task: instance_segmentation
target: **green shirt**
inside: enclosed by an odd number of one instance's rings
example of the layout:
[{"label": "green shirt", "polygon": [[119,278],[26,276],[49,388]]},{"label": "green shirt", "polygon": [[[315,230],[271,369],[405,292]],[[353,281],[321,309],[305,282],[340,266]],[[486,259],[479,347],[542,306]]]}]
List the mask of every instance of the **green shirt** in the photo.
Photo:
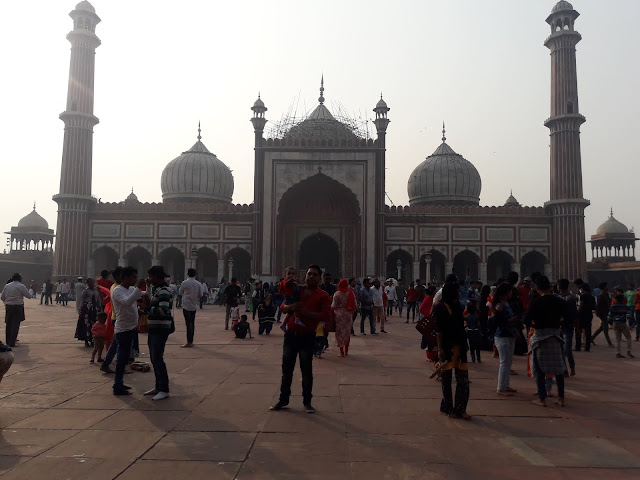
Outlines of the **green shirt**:
[{"label": "green shirt", "polygon": [[629,307],[634,305],[634,296],[636,292],[633,290],[627,290],[625,293],[626,301],[626,305]]}]

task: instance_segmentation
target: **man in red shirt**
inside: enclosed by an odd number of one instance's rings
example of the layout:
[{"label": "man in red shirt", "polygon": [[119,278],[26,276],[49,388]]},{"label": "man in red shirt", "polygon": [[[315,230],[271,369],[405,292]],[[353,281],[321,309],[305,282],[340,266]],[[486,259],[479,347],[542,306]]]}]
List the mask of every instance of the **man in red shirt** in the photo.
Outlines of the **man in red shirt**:
[{"label": "man in red shirt", "polygon": [[[299,355],[302,376],[303,404],[307,413],[315,413],[315,410],[311,404],[313,380],[312,363],[315,340],[315,333],[319,323],[328,321],[330,317],[331,299],[327,293],[318,287],[323,273],[318,265],[310,265],[306,274],[306,285],[300,288],[300,302],[293,304],[280,306],[282,312],[288,315],[285,320],[287,327],[284,338],[282,364],[282,377],[279,401],[269,409],[273,410],[280,410],[288,405],[296,359]],[[296,323],[296,318],[301,321]]]},{"label": "man in red shirt", "polygon": [[100,275],[102,277],[97,280],[97,284],[109,290],[114,283],[113,281],[108,278],[110,273],[108,270],[102,270]]}]

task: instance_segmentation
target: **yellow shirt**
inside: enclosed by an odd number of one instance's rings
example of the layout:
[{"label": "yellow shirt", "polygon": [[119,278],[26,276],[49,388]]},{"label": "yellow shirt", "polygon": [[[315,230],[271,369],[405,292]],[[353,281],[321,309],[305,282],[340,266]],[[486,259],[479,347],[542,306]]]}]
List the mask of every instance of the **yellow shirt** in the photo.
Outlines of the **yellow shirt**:
[{"label": "yellow shirt", "polygon": [[[115,322],[116,318],[116,315],[115,308],[113,308],[113,302],[112,304],[112,311],[111,316],[112,322]],[[110,288],[110,294],[112,297],[114,289],[120,284],[114,283]]]},{"label": "yellow shirt", "polygon": [[319,322],[319,323],[316,329],[316,337],[323,337],[324,335],[324,322]]}]

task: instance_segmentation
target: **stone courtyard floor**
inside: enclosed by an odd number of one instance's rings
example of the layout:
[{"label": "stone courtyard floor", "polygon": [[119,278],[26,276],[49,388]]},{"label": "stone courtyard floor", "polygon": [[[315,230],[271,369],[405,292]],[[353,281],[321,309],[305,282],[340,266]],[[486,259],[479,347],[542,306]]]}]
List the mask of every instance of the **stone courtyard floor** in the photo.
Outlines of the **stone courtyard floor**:
[{"label": "stone courtyard floor", "polygon": [[[276,328],[270,337],[257,337],[257,323],[253,340],[237,340],[223,328],[223,308],[208,305],[196,315],[196,347],[183,350],[184,326],[181,312],[177,312],[177,332],[170,337],[165,354],[170,374],[171,398],[155,403],[141,393],[154,385],[153,373],[134,373],[124,378],[135,394],[125,398],[111,395],[111,379],[89,363],[89,350],[73,339],[75,324],[74,307],[44,307],[33,301],[27,305],[13,367],[0,385],[0,475],[3,479],[243,479],[527,479],[640,479],[640,360],[616,360],[614,350],[603,347],[603,337],[591,353],[576,353],[578,376],[567,380],[567,409],[538,407],[530,404],[535,383],[526,377],[525,357],[515,358],[512,386],[520,391],[513,398],[495,396],[497,362],[487,351],[481,365],[470,365],[471,397],[467,411],[475,417],[469,422],[448,419],[439,413],[440,384],[427,378],[430,372],[415,329],[392,316],[385,336],[353,337],[349,358],[339,358],[334,346],[314,366],[315,415],[305,414],[301,404],[299,371],[295,376],[290,410],[271,412],[267,408],[276,400],[279,387],[282,332]],[[139,337],[146,360],[146,335]]]}]

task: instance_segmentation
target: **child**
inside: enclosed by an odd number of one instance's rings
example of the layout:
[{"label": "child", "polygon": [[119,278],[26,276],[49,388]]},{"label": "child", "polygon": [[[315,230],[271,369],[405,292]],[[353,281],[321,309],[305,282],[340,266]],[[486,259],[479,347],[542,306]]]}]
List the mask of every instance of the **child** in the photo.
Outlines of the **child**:
[{"label": "child", "polygon": [[324,326],[324,322],[319,322],[319,323],[316,329],[315,346],[314,356],[318,358],[322,358],[321,356],[325,348],[325,339]]},{"label": "child", "polygon": [[98,362],[103,362],[102,356],[102,352],[105,345],[107,334],[107,329],[106,325],[107,315],[105,312],[99,312],[97,315],[97,319],[96,323],[92,326],[91,330],[94,340],[94,345],[91,358],[90,363],[94,364],[96,354],[98,354]]},{"label": "child", "polygon": [[465,317],[465,328],[470,350],[470,355],[473,363],[475,363],[477,358],[478,363],[481,363],[481,356],[480,351],[482,335],[480,330],[478,310],[475,304],[469,303],[467,306],[467,314]]},{"label": "child", "polygon": [[[287,267],[284,272],[284,279],[280,282],[278,292],[284,296],[284,305],[291,305],[300,302],[300,287],[297,282],[296,277],[296,271],[294,267]],[[298,318],[295,319],[295,324],[301,326],[305,326]],[[282,323],[280,328],[284,331],[286,331],[286,321]]]},{"label": "child", "polygon": [[[251,334],[250,325],[247,320],[248,320],[247,314],[240,317],[240,322],[232,325],[232,329],[237,337],[235,338],[245,339],[248,332],[250,340],[252,338]],[[237,308],[239,307],[234,307]]]},{"label": "child", "polygon": [[239,308],[237,299],[234,299],[232,303],[232,307],[230,309],[230,318],[232,322],[232,327],[239,323],[241,317],[240,316],[240,310]]}]

